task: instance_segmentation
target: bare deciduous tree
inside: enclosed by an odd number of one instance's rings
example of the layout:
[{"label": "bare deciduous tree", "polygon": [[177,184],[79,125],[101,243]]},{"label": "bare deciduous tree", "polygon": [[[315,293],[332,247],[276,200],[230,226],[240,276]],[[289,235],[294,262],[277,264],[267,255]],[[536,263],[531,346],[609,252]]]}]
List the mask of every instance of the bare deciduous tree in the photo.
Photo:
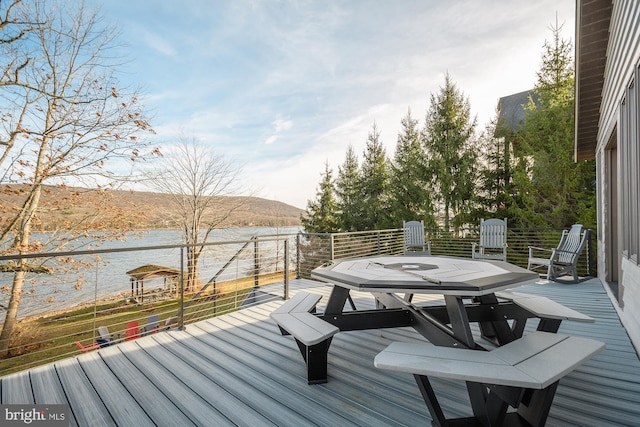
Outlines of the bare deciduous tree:
[{"label": "bare deciduous tree", "polygon": [[[5,253],[23,254],[41,250],[41,243],[32,241],[33,226],[39,212],[41,195],[46,185],[63,185],[69,181],[91,187],[110,186],[129,171],[110,171],[113,160],[118,160],[118,169],[148,155],[147,144],[139,138],[142,131],[152,131],[143,114],[136,95],[121,88],[114,71],[117,67],[112,51],[117,32],[102,25],[100,14],[85,8],[83,3],[42,0],[13,1],[8,8],[0,7],[0,17],[19,16],[19,20],[10,20],[12,25],[2,28],[0,39],[12,41],[4,45],[19,62],[3,64],[6,84],[0,86],[0,108],[1,114],[0,143],[0,183],[17,186],[24,194],[21,204],[2,216],[0,227],[0,242],[5,244]],[[30,266],[20,259],[13,267],[14,275],[8,307],[0,338],[0,357],[6,356],[12,332],[15,327],[22,291]],[[100,228],[100,223],[88,221],[87,229]],[[28,31],[21,35],[15,26],[17,22]],[[13,33],[4,32],[11,26]]]},{"label": "bare deciduous tree", "polygon": [[176,149],[165,154],[163,166],[149,176],[148,184],[158,191],[170,195],[171,205],[167,211],[180,224],[186,245],[195,245],[187,247],[187,276],[185,280],[185,290],[195,291],[198,272],[198,262],[204,249],[201,243],[206,242],[211,232],[228,218],[232,212],[241,207],[246,198],[229,196],[236,196],[240,192],[239,177],[242,169],[232,162],[217,154],[211,149],[200,144],[194,139],[187,140],[183,138],[175,148]]}]

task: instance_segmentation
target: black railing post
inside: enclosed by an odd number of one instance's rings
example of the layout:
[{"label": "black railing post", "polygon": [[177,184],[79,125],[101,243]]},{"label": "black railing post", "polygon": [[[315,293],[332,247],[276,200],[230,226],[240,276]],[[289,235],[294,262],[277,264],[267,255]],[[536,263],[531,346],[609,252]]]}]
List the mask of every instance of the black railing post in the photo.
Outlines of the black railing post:
[{"label": "black railing post", "polygon": [[296,234],[296,279],[300,279],[301,277],[301,233]]},{"label": "black railing post", "polygon": [[180,250],[180,307],[179,330],[185,330],[184,319],[184,261],[184,247],[181,247]]},{"label": "black railing post", "polygon": [[330,233],[329,236],[329,260],[332,261],[334,260],[334,237],[333,233]]},{"label": "black railing post", "polygon": [[217,283],[215,279],[213,281],[213,307],[214,317],[216,316],[217,312]]},{"label": "black railing post", "polygon": [[588,229],[584,232],[588,233],[587,238],[587,276],[593,276],[593,263],[594,259],[593,252],[593,245],[592,238],[593,234],[591,229]]},{"label": "black railing post", "polygon": [[289,299],[289,242],[288,238],[284,240],[284,298],[285,300]]},{"label": "black railing post", "polygon": [[259,283],[259,273],[260,269],[259,256],[259,252],[258,239],[255,239],[254,244],[254,288],[258,289]]}]

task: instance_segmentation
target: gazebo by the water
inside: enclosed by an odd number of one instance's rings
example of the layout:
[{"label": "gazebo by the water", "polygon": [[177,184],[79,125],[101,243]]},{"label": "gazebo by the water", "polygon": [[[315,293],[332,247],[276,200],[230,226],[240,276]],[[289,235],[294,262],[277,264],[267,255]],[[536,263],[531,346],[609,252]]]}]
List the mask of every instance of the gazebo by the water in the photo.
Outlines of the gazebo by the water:
[{"label": "gazebo by the water", "polygon": [[168,294],[174,296],[177,292],[180,274],[180,270],[174,268],[151,264],[147,264],[136,268],[125,273],[130,276],[131,286],[131,298],[137,302],[144,302],[144,286],[145,280],[150,280],[159,278],[163,280],[163,288],[153,289],[147,294],[156,297],[160,294],[164,295]]}]

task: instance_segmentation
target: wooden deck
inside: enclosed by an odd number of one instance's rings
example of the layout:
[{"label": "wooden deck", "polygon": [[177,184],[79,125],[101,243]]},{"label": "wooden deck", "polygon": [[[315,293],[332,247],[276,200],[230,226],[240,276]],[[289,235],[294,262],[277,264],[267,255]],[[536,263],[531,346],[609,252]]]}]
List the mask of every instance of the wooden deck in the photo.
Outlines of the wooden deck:
[{"label": "wooden deck", "polygon": [[[373,357],[391,342],[422,340],[412,329],[404,328],[340,333],[335,336],[329,353],[328,384],[307,386],[305,367],[298,349],[290,336],[282,336],[268,314],[283,302],[273,299],[237,312],[187,326],[186,330],[163,332],[0,378],[0,402],[4,404],[69,403],[72,413],[71,425],[90,426],[112,425],[129,426],[241,425],[246,426],[350,426],[430,425],[429,415],[412,376],[378,369],[373,366]],[[595,318],[597,323],[562,322],[561,332],[606,341],[607,349],[561,381],[546,425],[553,426],[608,426],[637,425],[640,418],[640,362],[600,282],[591,280],[576,285],[534,284],[521,287],[517,291],[541,294]],[[457,381],[433,380],[447,414],[465,416],[470,414],[465,386]],[[292,293],[303,288],[326,295],[330,288],[316,282],[297,280],[291,282]],[[356,294],[356,304],[361,307],[373,306],[373,300],[366,294]]]}]

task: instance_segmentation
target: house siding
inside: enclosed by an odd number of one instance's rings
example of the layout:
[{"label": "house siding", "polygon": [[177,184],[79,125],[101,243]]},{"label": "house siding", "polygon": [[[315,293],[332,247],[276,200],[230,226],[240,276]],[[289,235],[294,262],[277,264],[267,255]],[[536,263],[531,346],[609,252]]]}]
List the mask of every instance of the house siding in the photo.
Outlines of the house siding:
[{"label": "house siding", "polygon": [[633,75],[636,62],[640,57],[640,1],[614,1],[610,30],[609,42],[601,108],[601,117],[598,134],[598,151],[602,150],[607,143],[618,119],[618,106]]},{"label": "house siding", "polygon": [[[597,140],[596,159],[599,164],[598,173],[600,208],[598,212],[598,229],[603,231],[598,235],[598,276],[604,282],[611,276],[607,266],[612,265],[607,258],[613,251],[606,245],[617,240],[607,235],[609,212],[618,210],[618,234],[622,259],[618,281],[618,296],[612,299],[636,349],[640,349],[640,201],[638,194],[640,178],[640,69],[640,1],[613,1],[608,47]],[[613,136],[617,144],[617,176],[612,176],[607,168],[607,149]],[[617,209],[606,204],[611,188],[618,188]]]}]

